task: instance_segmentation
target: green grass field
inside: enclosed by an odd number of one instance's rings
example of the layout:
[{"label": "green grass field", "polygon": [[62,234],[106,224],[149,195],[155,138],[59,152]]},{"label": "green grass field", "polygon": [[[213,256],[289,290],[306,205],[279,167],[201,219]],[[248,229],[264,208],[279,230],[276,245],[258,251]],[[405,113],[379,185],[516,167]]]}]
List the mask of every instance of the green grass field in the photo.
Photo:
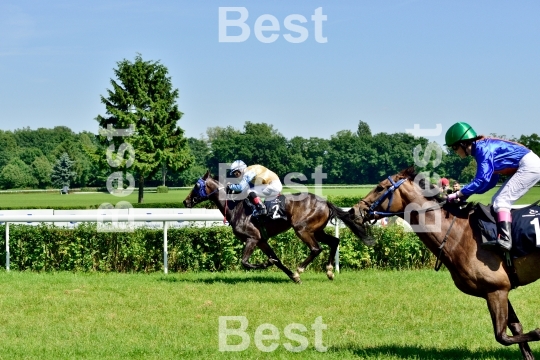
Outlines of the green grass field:
[{"label": "green grass field", "polygon": [[[120,197],[105,193],[75,193],[68,195],[61,195],[57,193],[4,193],[0,194],[0,209],[5,208],[50,208],[72,206],[76,207],[87,206],[98,206],[101,204],[108,203],[115,205],[120,201],[126,201],[132,203],[137,203],[137,192],[135,192],[125,197]],[[176,190],[165,193],[146,192],[144,195],[144,200],[146,204],[165,203],[178,203],[183,201],[188,194],[190,190],[185,189],[181,190]],[[372,188],[372,186],[364,186],[360,187],[326,187],[322,189],[323,196],[353,196],[364,197]],[[530,204],[540,199],[540,187],[533,187],[525,196],[518,200],[517,204]],[[470,201],[477,201],[486,204],[490,203],[493,195],[498,188],[495,188],[484,194],[471,196]],[[284,193],[296,191],[286,188],[285,187]],[[315,192],[315,188],[307,188],[311,192]]]},{"label": "green grass field", "polygon": [[[335,282],[328,281],[323,273],[305,272],[302,285],[293,284],[280,272],[266,270],[262,272],[157,274],[73,273],[38,273],[0,272],[0,324],[0,359],[315,359],[522,359],[517,346],[504,347],[494,340],[491,323],[485,301],[462,294],[455,287],[447,271],[420,270],[412,271],[362,271],[337,274]],[[251,341],[247,349],[240,352],[224,352],[219,350],[219,316],[244,316],[249,323],[245,332]],[[526,331],[539,326],[538,314],[540,282],[512,291],[511,299]],[[279,332],[275,340],[262,341],[263,346],[278,345],[274,352],[263,352],[257,346],[254,339],[256,328],[263,324],[273,324]],[[285,326],[293,323],[304,325],[308,331],[296,333],[304,336],[308,344],[306,349],[296,353],[285,350],[286,343],[296,346],[301,344],[284,335]],[[325,353],[315,349],[315,331],[310,327],[319,316],[328,329],[319,331],[322,346],[327,348]],[[226,336],[226,344],[240,344],[240,336]],[[540,356],[539,343],[531,343],[533,351]],[[238,328],[239,322],[229,322],[227,328]]]}]

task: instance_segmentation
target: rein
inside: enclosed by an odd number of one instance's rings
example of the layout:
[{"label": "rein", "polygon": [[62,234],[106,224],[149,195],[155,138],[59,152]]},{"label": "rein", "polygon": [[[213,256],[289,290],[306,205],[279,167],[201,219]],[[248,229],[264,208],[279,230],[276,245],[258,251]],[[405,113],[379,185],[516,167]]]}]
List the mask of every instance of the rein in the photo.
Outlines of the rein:
[{"label": "rein", "polygon": [[434,269],[435,271],[439,271],[442,265],[442,263],[440,259],[449,234],[454,223],[456,219],[456,216],[454,216],[445,236],[439,247],[439,253],[437,257]]},{"label": "rein", "polygon": [[[381,196],[381,197],[371,204],[367,211],[369,216],[373,216],[378,215],[383,217],[396,215],[400,215],[405,213],[404,211],[400,212],[390,212],[389,210],[393,199],[393,195],[396,189],[402,184],[406,181],[406,179],[402,179],[395,183],[389,175],[388,180],[391,182],[392,186],[387,189]],[[435,267],[435,271],[439,271],[442,265],[441,258],[443,250],[448,238],[450,232],[455,222],[456,216],[454,216],[451,223],[439,248],[439,253],[436,260]],[[438,203],[434,206],[424,209],[413,211],[420,212],[426,212],[439,209],[443,207],[446,203],[446,201],[442,202],[443,203]],[[389,202],[386,211],[383,212],[374,210],[386,199],[389,198]]]},{"label": "rein", "polygon": [[[395,183],[391,177],[392,176],[388,176],[388,180],[391,182],[392,186],[387,189],[374,203],[370,205],[367,211],[368,215],[373,216],[377,215],[383,217],[406,214],[404,211],[398,212],[389,212],[393,199],[393,195],[396,189],[408,179],[401,179]],[[434,206],[424,209],[413,211],[420,212],[427,212],[433,210],[439,209],[447,202],[445,201]],[[388,204],[386,211],[374,211],[386,198],[390,198]]]},{"label": "rein", "polygon": [[[368,210],[368,215],[378,215],[383,217],[390,216],[398,214],[402,214],[405,212],[396,212],[398,213],[389,212],[393,199],[393,195],[395,190],[408,179],[401,179],[397,182],[394,182],[390,175],[388,179],[393,185],[387,189],[386,189],[385,193],[370,206]],[[386,212],[380,212],[375,210],[385,199],[389,198],[389,200]]]},{"label": "rein", "polygon": [[[215,190],[208,194],[206,191],[206,181],[201,178],[197,179],[197,183],[199,190],[198,194],[200,199],[202,200],[206,200],[207,199],[212,195],[216,193],[220,190],[225,188],[221,186],[215,189]],[[228,205],[228,201],[226,198],[225,202],[225,206],[223,222],[225,225],[227,222],[226,216]]]}]

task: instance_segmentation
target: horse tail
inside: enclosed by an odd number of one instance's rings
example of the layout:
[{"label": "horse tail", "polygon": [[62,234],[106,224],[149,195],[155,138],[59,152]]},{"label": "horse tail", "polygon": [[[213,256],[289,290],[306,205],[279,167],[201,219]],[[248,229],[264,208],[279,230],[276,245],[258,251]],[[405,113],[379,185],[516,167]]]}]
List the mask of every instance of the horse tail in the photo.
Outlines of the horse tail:
[{"label": "horse tail", "polygon": [[365,226],[359,225],[353,221],[351,213],[347,212],[336,206],[332,203],[327,201],[327,204],[330,210],[330,214],[329,216],[330,220],[335,220],[336,217],[342,221],[348,228],[368,246],[374,246],[375,240],[368,233]]}]

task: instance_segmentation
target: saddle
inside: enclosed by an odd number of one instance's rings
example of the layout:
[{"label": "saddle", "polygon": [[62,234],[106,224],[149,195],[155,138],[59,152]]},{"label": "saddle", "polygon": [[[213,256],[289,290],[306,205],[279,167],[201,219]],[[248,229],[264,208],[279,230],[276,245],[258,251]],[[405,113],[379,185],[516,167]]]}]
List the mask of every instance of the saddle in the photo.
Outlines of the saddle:
[{"label": "saddle", "polygon": [[[270,220],[287,220],[287,215],[285,209],[285,195],[280,195],[274,199],[269,201],[265,200],[264,203],[267,210],[267,214],[263,216],[258,216],[259,221],[260,220],[264,219],[265,221]],[[251,209],[251,215],[256,210],[253,204],[247,199],[245,199],[246,204],[247,204],[249,209]]]},{"label": "saddle", "polygon": [[[540,251],[540,206],[537,205],[539,201],[526,207],[511,210],[512,220],[512,237],[513,243],[510,255],[514,258],[522,257],[531,253]],[[471,226],[479,232],[483,242],[497,239],[496,214],[491,205],[476,204],[473,214],[471,216]]]}]

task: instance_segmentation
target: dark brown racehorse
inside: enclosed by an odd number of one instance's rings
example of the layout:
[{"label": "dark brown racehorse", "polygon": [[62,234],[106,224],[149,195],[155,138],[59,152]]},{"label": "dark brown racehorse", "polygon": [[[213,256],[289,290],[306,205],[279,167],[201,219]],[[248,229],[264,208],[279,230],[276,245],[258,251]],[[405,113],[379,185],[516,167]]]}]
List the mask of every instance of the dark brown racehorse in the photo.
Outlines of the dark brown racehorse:
[{"label": "dark brown racehorse", "polygon": [[[524,359],[535,359],[527,342],[540,340],[540,328],[523,334],[522,326],[508,298],[508,294],[512,287],[503,256],[496,252],[481,247],[477,232],[472,229],[470,223],[470,208],[464,211],[454,204],[445,204],[438,199],[437,190],[433,191],[424,186],[425,181],[415,175],[414,168],[409,168],[397,174],[389,177],[381,182],[352,209],[356,217],[356,222],[366,224],[377,218],[393,215],[398,215],[409,222],[420,239],[435,255],[439,255],[442,262],[448,269],[457,288],[467,294],[485,299],[491,316],[496,340],[506,346],[518,343]],[[540,252],[513,260],[520,286],[524,286],[537,280],[540,276]],[[513,335],[511,336],[506,333],[507,326]]]},{"label": "dark brown racehorse", "polygon": [[[184,201],[184,205],[189,208],[202,201],[209,200],[213,202],[224,215],[231,226],[235,235],[245,243],[242,259],[242,265],[248,269],[260,269],[275,265],[288,275],[295,282],[300,283],[300,275],[305,269],[322,251],[319,243],[327,244],[330,248],[330,255],[326,266],[327,276],[331,281],[334,277],[333,270],[334,260],[339,243],[339,239],[326,233],[324,229],[331,219],[339,218],[359,237],[364,239],[368,245],[370,241],[361,226],[356,225],[350,219],[349,213],[344,211],[325,200],[312,194],[306,193],[295,195],[285,195],[285,211],[287,215],[287,220],[253,221],[249,207],[242,199],[228,200],[225,188],[207,172],[196,184]],[[269,238],[285,231],[293,227],[296,234],[310,249],[310,253],[304,262],[299,265],[295,273],[288,269],[279,259],[268,243]],[[248,260],[257,246],[270,258],[267,262],[262,264],[250,264]]]}]

